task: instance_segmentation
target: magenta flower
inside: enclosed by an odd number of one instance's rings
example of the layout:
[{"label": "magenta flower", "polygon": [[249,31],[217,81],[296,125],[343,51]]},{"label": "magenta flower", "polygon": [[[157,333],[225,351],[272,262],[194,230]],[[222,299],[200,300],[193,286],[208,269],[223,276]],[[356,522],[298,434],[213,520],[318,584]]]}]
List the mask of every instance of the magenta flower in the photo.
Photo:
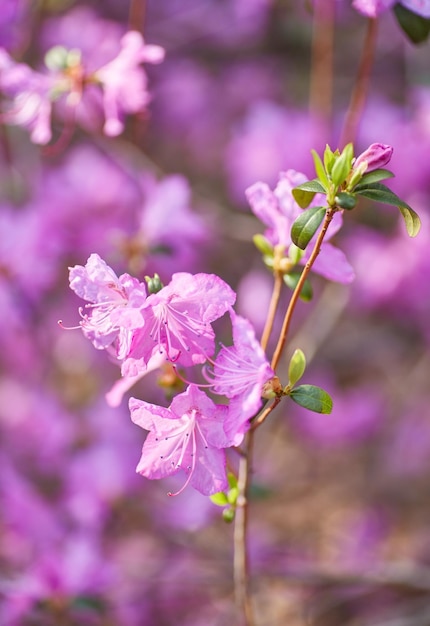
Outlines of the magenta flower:
[{"label": "magenta flower", "polygon": [[209,375],[213,382],[213,391],[218,394],[226,396],[231,399],[229,411],[225,426],[226,434],[235,445],[239,445],[249,425],[249,419],[256,415],[262,404],[263,385],[275,375],[260,344],[256,339],[254,330],[250,322],[231,310],[230,314],[232,322],[234,345],[227,347],[223,346],[214,363],[213,372]]},{"label": "magenta flower", "polygon": [[130,31],[121,38],[121,49],[118,55],[111,61],[95,72],[95,78],[100,82],[103,88],[103,102],[105,117],[104,133],[109,136],[117,136],[124,130],[124,113],[135,113],[144,109],[149,101],[149,94],[147,90],[147,77],[143,70],[140,66],[142,62],[159,63],[164,59],[164,50],[159,46],[145,44],[142,35],[136,31]]},{"label": "magenta flower", "polygon": [[[364,15],[371,18],[376,18],[382,13],[388,10],[394,6],[398,0],[353,0],[353,5],[355,9]],[[417,14],[425,18],[430,18],[430,0],[401,0],[399,3],[412,12]]]},{"label": "magenta flower", "polygon": [[146,299],[146,286],[126,273],[118,278],[114,271],[96,254],[91,254],[85,267],[78,265],[70,268],[69,276],[71,288],[78,296],[91,303],[85,306],[90,310],[89,314],[82,314],[80,325],[86,337],[91,340],[97,349],[103,349],[110,348],[118,359],[122,359],[128,350],[132,335],[133,324],[141,324],[139,308]]},{"label": "magenta flower", "polygon": [[194,275],[186,273],[177,273],[172,276],[171,282],[157,293],[149,295],[140,310],[142,320],[140,326],[134,333],[129,352],[123,366],[123,376],[135,376],[146,368],[152,356],[157,352],[165,354],[168,360],[186,366],[205,362],[208,356],[212,355],[215,349],[214,334],[211,323],[223,315],[234,303],[236,296],[232,289],[218,276],[201,273]]},{"label": "magenta flower", "polygon": [[[304,175],[293,170],[280,173],[279,181],[274,191],[265,183],[257,182],[246,190],[246,196],[254,214],[268,227],[264,234],[273,246],[283,245],[287,254],[292,242],[290,233],[292,224],[302,211],[295,201],[291,190],[308,179]],[[342,227],[342,215],[339,211],[334,217],[328,229],[325,241],[322,245],[321,250],[313,266],[313,270],[328,279],[342,283],[350,283],[354,278],[354,272],[343,252],[326,242]],[[304,266],[312,251],[312,239],[299,263]],[[311,206],[324,205],[325,200],[321,194],[316,194]]]},{"label": "magenta flower", "polygon": [[353,169],[359,169],[364,173],[380,168],[382,168],[391,160],[393,149],[391,146],[379,143],[373,143],[362,153],[356,158],[353,164]]},{"label": "magenta flower", "polygon": [[174,398],[169,409],[131,398],[129,403],[132,421],[149,432],[142,449],[142,456],[136,470],[140,474],[150,479],[160,479],[177,473],[183,469],[187,475],[185,484],[175,495],[180,494],[189,483],[204,495],[210,495],[226,489],[228,485],[226,477],[224,448],[228,445],[222,424],[228,407],[216,405],[201,391],[195,385],[190,385],[187,390]]}]

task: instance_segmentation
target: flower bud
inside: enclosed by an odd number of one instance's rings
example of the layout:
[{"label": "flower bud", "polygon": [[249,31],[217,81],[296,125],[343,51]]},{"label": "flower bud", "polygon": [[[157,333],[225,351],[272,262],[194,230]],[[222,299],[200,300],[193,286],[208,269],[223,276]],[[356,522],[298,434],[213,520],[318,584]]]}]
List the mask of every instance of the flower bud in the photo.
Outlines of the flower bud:
[{"label": "flower bud", "polygon": [[379,143],[373,143],[361,154],[356,159],[353,165],[353,170],[359,168],[363,173],[384,167],[390,160],[394,149],[391,146]]}]

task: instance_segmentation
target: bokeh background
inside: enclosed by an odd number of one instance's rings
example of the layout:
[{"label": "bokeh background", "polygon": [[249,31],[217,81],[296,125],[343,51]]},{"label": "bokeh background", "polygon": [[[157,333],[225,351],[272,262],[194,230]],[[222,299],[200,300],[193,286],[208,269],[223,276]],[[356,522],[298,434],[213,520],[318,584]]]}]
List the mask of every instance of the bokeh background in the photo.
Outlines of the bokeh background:
[{"label": "bokeh background", "polygon": [[[167,49],[164,63],[146,67],[151,100],[147,110],[128,119],[125,131],[118,139],[104,136],[97,106],[79,121],[68,143],[55,143],[65,122],[60,107],[54,111],[52,146],[34,146],[24,128],[0,126],[0,624],[7,626],[212,626],[232,623],[232,527],[223,522],[220,509],[191,488],[176,498],[167,498],[172,481],[148,481],[135,473],[145,433],[130,421],[126,399],[131,395],[154,402],[167,403],[155,373],[139,383],[116,409],[107,405],[105,395],[119,375],[119,368],[85,339],[79,330],[63,330],[56,324],[78,325],[80,300],[68,289],[68,266],[83,264],[96,251],[119,273],[127,271],[141,278],[156,271],[166,283],[174,270],[216,272],[238,292],[237,310],[262,331],[272,281],[250,239],[263,228],[251,214],[243,191],[259,179],[274,187],[280,171],[292,168],[312,176],[310,148],[337,147],[368,25],[346,0],[327,2],[328,23],[315,27],[310,4],[285,0],[170,0],[81,2],[70,0],[3,0],[0,9],[0,43],[14,59],[40,69],[45,52],[54,45],[80,49],[88,63],[106,63],[118,52],[120,36],[131,26],[144,32],[145,40]],[[409,239],[395,209],[367,204],[348,214],[336,241],[355,268],[356,281],[348,287],[313,279],[314,299],[298,308],[288,353],[301,346],[310,362],[304,381],[325,387],[335,400],[331,416],[309,413],[285,402],[258,431],[253,476],[250,531],[251,573],[258,626],[428,626],[430,622],[430,350],[430,94],[429,45],[413,46],[401,32],[391,12],[381,15],[370,89],[356,143],[357,154],[374,141],[394,145],[392,188],[420,214],[424,228],[415,240]],[[318,28],[327,28],[334,18],[333,72],[321,76],[311,52]]]}]

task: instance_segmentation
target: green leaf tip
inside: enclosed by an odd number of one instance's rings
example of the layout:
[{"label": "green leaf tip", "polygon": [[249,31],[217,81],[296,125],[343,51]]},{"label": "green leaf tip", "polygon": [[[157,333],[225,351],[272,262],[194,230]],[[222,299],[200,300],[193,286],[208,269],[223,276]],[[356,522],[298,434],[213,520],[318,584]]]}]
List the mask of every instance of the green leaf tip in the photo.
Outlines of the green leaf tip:
[{"label": "green leaf tip", "polygon": [[354,192],[367,198],[382,203],[397,206],[401,213],[405,222],[406,228],[409,236],[414,237],[419,233],[421,226],[421,222],[418,215],[407,203],[400,199],[397,195],[384,185],[380,183],[372,183],[370,184],[358,185]]},{"label": "green leaf tip", "polygon": [[323,414],[330,414],[333,406],[333,402],[329,394],[320,387],[312,385],[301,385],[291,391],[290,396],[292,400],[301,406],[311,411]]}]

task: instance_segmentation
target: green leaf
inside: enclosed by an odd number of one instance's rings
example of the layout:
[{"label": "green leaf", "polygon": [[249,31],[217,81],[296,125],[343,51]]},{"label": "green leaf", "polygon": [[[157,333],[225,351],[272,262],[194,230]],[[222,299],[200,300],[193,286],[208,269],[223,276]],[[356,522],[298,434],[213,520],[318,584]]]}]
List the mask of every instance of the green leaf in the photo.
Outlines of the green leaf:
[{"label": "green leaf", "polygon": [[291,237],[294,244],[301,249],[304,250],[314,235],[324,219],[326,212],[326,207],[312,207],[304,211],[294,222],[291,229]]},{"label": "green leaf", "polygon": [[313,385],[301,385],[294,389],[289,393],[292,400],[301,406],[315,412],[325,414],[331,413],[333,405],[333,402],[329,394],[321,388]]},{"label": "green leaf", "polygon": [[426,41],[430,32],[430,19],[425,18],[407,9],[399,3],[394,6],[394,14],[400,26],[412,43],[419,44]]},{"label": "green leaf", "polygon": [[421,222],[419,217],[415,211],[405,202],[398,197],[397,195],[384,185],[380,183],[373,183],[369,185],[360,185],[356,187],[355,192],[365,197],[378,202],[391,205],[398,207],[404,219],[409,236],[414,237],[417,235],[421,227]]},{"label": "green leaf", "polygon": [[318,180],[323,186],[325,191],[327,191],[329,186],[329,181],[323,164],[320,157],[316,151],[312,149],[311,151]]},{"label": "green leaf", "polygon": [[304,354],[302,350],[296,349],[293,354],[289,364],[288,377],[289,375],[289,384],[291,387],[294,386],[303,375],[306,367],[306,359]]},{"label": "green leaf", "polygon": [[346,145],[341,154],[335,161],[332,168],[331,177],[334,184],[337,187],[345,181],[351,170],[352,165],[353,153],[353,149],[352,142]]},{"label": "green leaf", "polygon": [[288,250],[288,257],[290,260],[294,265],[298,264],[303,255],[303,250],[300,250],[295,244],[291,243]]},{"label": "green leaf", "polygon": [[324,153],[324,164],[326,172],[330,175],[331,175],[332,167],[334,163],[335,159],[335,155],[327,143],[326,146]]},{"label": "green leaf", "polygon": [[[299,280],[301,275],[300,273],[295,273],[284,274],[283,279],[288,288],[294,291]],[[309,280],[305,280],[304,284],[300,293],[300,299],[306,302],[311,300],[313,296],[313,292],[311,284]]]},{"label": "green leaf", "polygon": [[369,184],[378,182],[385,179],[394,177],[393,173],[386,169],[380,168],[372,171],[363,175],[359,183],[360,185],[365,184]]},{"label": "green leaf", "polygon": [[224,492],[219,492],[209,496],[211,501],[216,505],[222,507],[228,505],[229,503],[227,496]]},{"label": "green leaf", "polygon": [[313,179],[315,180],[307,181],[294,188],[292,191],[293,196],[298,205],[302,208],[307,208],[312,201],[316,193],[326,193],[326,191],[318,179]]}]

